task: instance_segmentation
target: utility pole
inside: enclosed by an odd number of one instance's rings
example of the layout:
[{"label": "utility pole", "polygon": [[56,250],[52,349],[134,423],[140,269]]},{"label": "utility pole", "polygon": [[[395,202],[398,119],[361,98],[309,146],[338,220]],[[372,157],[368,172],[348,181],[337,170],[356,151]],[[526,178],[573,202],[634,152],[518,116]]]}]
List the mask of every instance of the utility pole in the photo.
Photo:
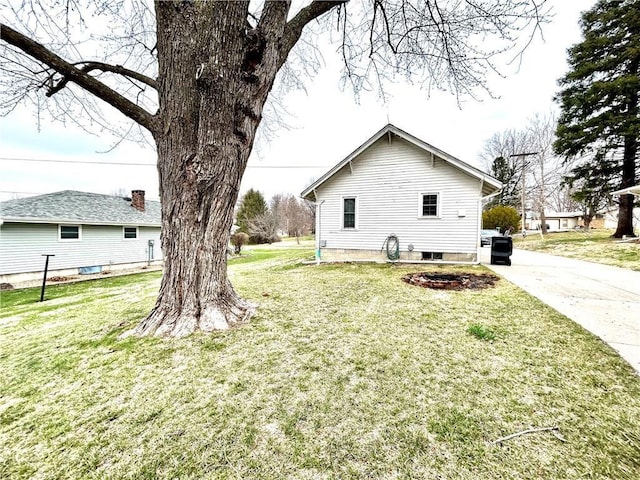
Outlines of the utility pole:
[{"label": "utility pole", "polygon": [[540,152],[528,152],[522,153],[513,154],[508,157],[513,158],[513,157],[517,158],[522,157],[522,201],[521,199],[522,207],[521,205],[522,213],[522,232],[525,232],[525,218],[526,191],[525,186],[526,188],[526,168],[525,157],[530,156],[536,155]]}]

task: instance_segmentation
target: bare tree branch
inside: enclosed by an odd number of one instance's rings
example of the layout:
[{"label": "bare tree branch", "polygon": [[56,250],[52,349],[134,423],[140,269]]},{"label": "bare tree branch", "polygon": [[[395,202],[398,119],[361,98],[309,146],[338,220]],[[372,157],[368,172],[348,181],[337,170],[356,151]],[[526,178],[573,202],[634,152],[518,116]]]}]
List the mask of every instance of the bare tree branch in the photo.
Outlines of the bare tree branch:
[{"label": "bare tree branch", "polygon": [[[559,427],[555,426],[550,427],[532,428],[511,434],[493,441],[489,443],[493,445],[495,444],[499,444],[507,440],[523,435],[527,434],[540,432],[549,431],[557,433],[559,431]],[[558,434],[554,434],[554,436],[563,442],[567,442],[564,438]]]},{"label": "bare tree branch", "polygon": [[310,4],[303,8],[286,24],[281,44],[280,53],[280,60],[279,64],[282,65],[286,60],[288,54],[300,37],[304,28],[308,23],[334,8],[347,2],[348,0],[315,0]]},{"label": "bare tree branch", "polygon": [[291,4],[291,0],[267,0],[262,11],[258,24],[258,27],[265,29],[273,28],[276,25],[285,25],[287,17]]},{"label": "bare tree branch", "polygon": [[97,79],[66,61],[39,43],[23,35],[5,24],[0,24],[0,36],[3,40],[26,53],[38,61],[47,65],[62,75],[69,81],[74,82],[118,110],[150,131],[154,131],[156,121],[154,115],[129,100]]},{"label": "bare tree branch", "polygon": [[[126,68],[121,65],[112,65],[101,62],[87,61],[89,62],[81,62],[78,64],[74,64],[74,66],[81,65],[80,70],[86,73],[97,70],[119,74],[141,82],[157,90],[158,85],[156,80],[132,70]],[[49,97],[62,90],[67,84],[70,79],[66,76],[57,83],[57,84],[50,87],[45,95]],[[51,76],[46,80],[48,81],[53,78]]]}]

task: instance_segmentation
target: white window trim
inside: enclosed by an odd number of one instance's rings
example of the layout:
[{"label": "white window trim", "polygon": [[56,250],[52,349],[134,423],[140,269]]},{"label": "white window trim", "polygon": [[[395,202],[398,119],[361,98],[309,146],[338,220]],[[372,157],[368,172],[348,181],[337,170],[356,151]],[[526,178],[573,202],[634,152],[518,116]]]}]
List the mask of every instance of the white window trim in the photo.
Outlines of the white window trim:
[{"label": "white window trim", "polygon": [[[139,228],[138,226],[132,227],[134,226],[123,226],[122,229],[122,236],[123,240],[132,241],[130,240],[135,240],[139,239]],[[134,238],[126,238],[125,233],[125,229],[127,228],[135,228],[136,233],[136,237]]]},{"label": "white window trim", "polygon": [[[64,224],[59,224],[58,227],[58,241],[63,242],[77,242],[82,241],[82,225]],[[78,238],[76,239],[63,239],[61,236],[61,231],[62,227],[77,227],[78,229]]]},{"label": "white window trim", "polygon": [[[437,219],[441,218],[441,196],[440,192],[436,192],[430,191],[432,192],[422,192],[418,194],[418,219]],[[423,195],[436,195],[437,199],[437,212],[435,216],[429,215],[422,215],[423,209]]]},{"label": "white window trim", "polygon": [[[358,195],[342,195],[340,202],[340,229],[346,231],[353,231],[358,230],[359,204],[359,200]],[[354,221],[355,227],[344,227],[344,199],[355,199],[355,217]]]}]

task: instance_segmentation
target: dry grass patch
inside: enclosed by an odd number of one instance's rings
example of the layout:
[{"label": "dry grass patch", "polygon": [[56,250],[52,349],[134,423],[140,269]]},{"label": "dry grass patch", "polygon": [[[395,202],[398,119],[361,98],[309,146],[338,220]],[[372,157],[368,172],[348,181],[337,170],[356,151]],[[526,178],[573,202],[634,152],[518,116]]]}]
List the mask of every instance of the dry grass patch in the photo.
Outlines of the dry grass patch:
[{"label": "dry grass patch", "polygon": [[[15,319],[0,328],[0,478],[179,478],[183,479],[252,478],[451,478],[462,479],[637,478],[640,474],[640,379],[611,349],[575,324],[503,280],[488,290],[447,292],[416,288],[400,280],[415,267],[380,265],[342,265],[302,266],[294,262],[310,253],[254,251],[229,269],[239,292],[261,306],[251,322],[235,330],[177,340],[118,338],[119,333],[133,326],[152,305],[160,281],[157,273],[51,289],[52,301],[41,305],[28,302],[29,292],[3,292],[2,315]],[[565,443],[549,432],[524,435],[494,446],[491,441],[522,429],[557,425]],[[468,333],[474,324],[493,332],[489,342]],[[487,272],[483,267],[443,267],[442,272]]]},{"label": "dry grass patch", "polygon": [[640,242],[634,241],[623,241],[611,237],[613,230],[592,230],[587,232],[580,231],[558,232],[548,234],[543,239],[537,234],[528,236],[524,239],[520,238],[514,238],[514,246],[521,249],[540,251],[546,253],[600,263],[640,271]]}]

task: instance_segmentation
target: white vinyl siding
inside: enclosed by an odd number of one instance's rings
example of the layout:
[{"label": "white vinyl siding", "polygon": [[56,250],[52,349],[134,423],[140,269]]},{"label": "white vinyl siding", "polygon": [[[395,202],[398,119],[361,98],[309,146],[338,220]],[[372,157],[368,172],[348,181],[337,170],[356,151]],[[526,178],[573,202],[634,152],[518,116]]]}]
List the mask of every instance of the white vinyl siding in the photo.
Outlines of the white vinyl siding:
[{"label": "white vinyl siding", "polygon": [[154,259],[163,259],[160,247],[160,227],[138,227],[138,238],[123,241],[123,226],[102,226],[82,225],[82,241],[59,241],[59,227],[55,224],[31,224],[6,222],[0,226],[0,274],[35,272],[42,271],[44,266],[44,258],[41,254],[54,254],[49,265],[50,270],[102,265],[122,264],[147,261],[148,251],[148,240],[153,240],[155,244],[153,249]]},{"label": "white vinyl siding", "polygon": [[[379,250],[388,236],[393,233],[399,238],[401,251],[406,251],[408,244],[413,244],[415,251],[477,254],[480,187],[480,181],[438,157],[432,159],[429,153],[397,137],[393,137],[391,144],[385,135],[353,160],[350,167],[346,166],[317,188],[317,201],[322,203],[319,225],[320,241],[326,241],[326,248],[372,250]],[[343,199],[348,197],[357,198],[357,229],[343,229]],[[422,194],[438,194],[438,221],[425,221],[422,216]],[[464,216],[458,216],[461,211],[466,212]]]}]

